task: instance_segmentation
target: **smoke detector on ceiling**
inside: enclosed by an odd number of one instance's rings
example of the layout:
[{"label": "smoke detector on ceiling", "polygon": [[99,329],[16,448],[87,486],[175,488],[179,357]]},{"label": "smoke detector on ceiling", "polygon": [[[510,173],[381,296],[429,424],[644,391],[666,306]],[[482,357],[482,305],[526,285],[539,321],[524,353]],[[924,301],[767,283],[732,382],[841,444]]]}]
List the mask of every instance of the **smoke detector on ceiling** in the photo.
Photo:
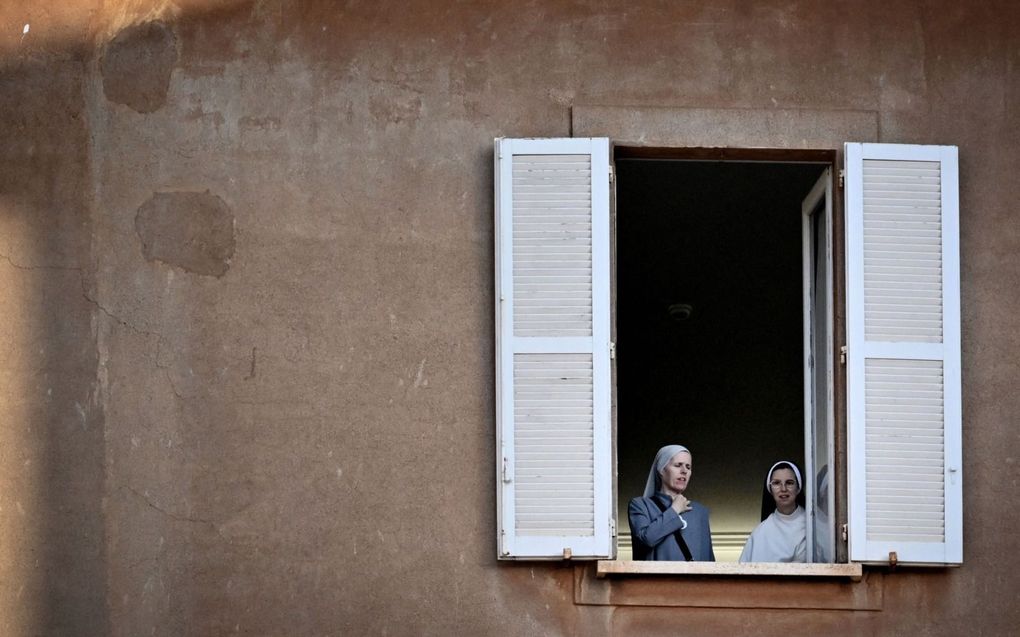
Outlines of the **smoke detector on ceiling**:
[{"label": "smoke detector on ceiling", "polygon": [[693,313],[693,307],[691,304],[683,303],[672,303],[667,309],[669,317],[674,321],[679,323],[684,322],[690,319]]}]

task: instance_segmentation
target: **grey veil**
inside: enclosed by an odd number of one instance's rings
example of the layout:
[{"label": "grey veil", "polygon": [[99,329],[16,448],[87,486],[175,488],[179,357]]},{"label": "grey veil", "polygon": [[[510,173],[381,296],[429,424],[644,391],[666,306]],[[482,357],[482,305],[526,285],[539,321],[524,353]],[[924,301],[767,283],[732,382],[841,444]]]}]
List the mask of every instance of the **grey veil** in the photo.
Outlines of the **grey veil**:
[{"label": "grey veil", "polygon": [[661,448],[657,453],[651,467],[643,495],[645,497],[651,497],[661,489],[661,472],[668,464],[671,459],[678,453],[686,451],[690,453],[688,449],[681,445],[668,445]]}]

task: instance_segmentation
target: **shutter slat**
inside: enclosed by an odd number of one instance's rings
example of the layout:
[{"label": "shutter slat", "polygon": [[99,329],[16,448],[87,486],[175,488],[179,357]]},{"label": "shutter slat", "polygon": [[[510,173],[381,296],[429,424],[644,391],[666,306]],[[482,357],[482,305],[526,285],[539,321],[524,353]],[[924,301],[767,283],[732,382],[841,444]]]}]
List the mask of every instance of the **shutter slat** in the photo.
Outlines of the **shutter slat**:
[{"label": "shutter slat", "polygon": [[[940,203],[940,182],[932,180],[921,187],[913,187],[899,178],[889,181],[889,166],[876,166],[874,170],[869,169],[870,160],[865,160],[863,188],[864,316],[865,337],[870,340],[929,342],[940,342],[942,335],[942,270],[936,258],[941,256],[941,210],[930,202]],[[906,205],[903,215],[888,204],[892,199]],[[908,170],[925,171],[936,176],[938,171],[919,164]],[[905,246],[928,248],[929,252],[903,252]],[[871,216],[874,207],[881,209],[878,218]],[[918,214],[921,203],[925,206],[925,214]],[[885,250],[890,246],[897,246],[897,251]]]},{"label": "shutter slat", "polygon": [[[931,302],[942,297],[942,265],[932,258],[941,256],[942,231],[940,202],[941,194],[938,166],[925,166],[923,162],[912,162],[910,167],[898,168],[890,164],[870,165],[873,160],[866,160],[864,164],[862,197],[863,201],[864,305],[865,338],[876,341],[940,342],[942,337],[942,304]],[[909,308],[910,320],[889,317],[889,312],[902,311],[904,307]],[[915,173],[928,175],[926,183],[913,182],[905,177]],[[903,246],[928,247],[931,252],[904,252]],[[872,208],[880,208],[879,216],[873,216]],[[886,246],[896,246],[896,251],[885,250]],[[921,296],[925,302],[913,302]]]},{"label": "shutter slat", "polygon": [[[560,245],[591,242],[591,174],[590,159],[586,156],[521,156],[514,161],[512,195],[512,242],[515,247],[513,278],[514,295],[544,301],[545,305],[514,305],[514,335],[534,337],[586,336],[591,334],[593,317],[590,312],[574,313],[551,321],[544,307],[555,307],[562,294],[569,294],[591,299],[593,274],[591,255],[586,252],[560,251]],[[535,275],[547,270],[548,261],[529,257],[534,252],[519,252],[517,246],[537,247],[543,255],[556,254],[562,269],[571,273]],[[574,207],[583,223],[540,223],[536,219],[562,218],[564,207]],[[562,177],[583,181],[585,185],[557,181]],[[537,187],[534,180],[537,174],[542,177]]]}]

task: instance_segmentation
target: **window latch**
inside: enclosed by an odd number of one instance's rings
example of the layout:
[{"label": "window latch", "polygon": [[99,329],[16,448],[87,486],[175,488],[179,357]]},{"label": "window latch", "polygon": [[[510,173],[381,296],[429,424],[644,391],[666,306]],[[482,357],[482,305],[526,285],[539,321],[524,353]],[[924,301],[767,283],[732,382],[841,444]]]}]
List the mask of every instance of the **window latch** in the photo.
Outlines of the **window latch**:
[{"label": "window latch", "polygon": [[844,345],[840,347],[840,365],[846,365],[847,357],[847,347],[848,346]]},{"label": "window latch", "polygon": [[614,342],[610,342],[609,345],[609,355],[611,360],[615,359],[616,357],[616,343]]}]

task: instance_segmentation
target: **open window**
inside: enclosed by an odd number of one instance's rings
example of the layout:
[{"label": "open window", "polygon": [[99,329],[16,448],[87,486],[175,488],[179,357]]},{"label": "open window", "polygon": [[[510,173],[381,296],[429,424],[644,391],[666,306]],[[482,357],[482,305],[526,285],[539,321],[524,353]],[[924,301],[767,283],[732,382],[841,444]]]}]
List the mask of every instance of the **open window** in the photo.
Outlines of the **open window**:
[{"label": "open window", "polygon": [[[686,445],[694,453],[694,473],[688,496],[710,507],[716,561],[736,562],[747,537],[759,522],[763,479],[769,467],[780,458],[794,461],[808,477],[829,469],[831,452],[831,312],[830,223],[833,152],[744,152],[730,159],[705,159],[698,150],[649,153],[646,149],[616,147],[617,416],[619,557],[628,560],[631,552],[627,513],[629,499],[641,493],[655,449],[672,442]],[[833,521],[827,498],[808,497],[808,512]],[[831,561],[831,532],[820,539],[819,553],[809,549],[812,561]],[[816,480],[810,480],[805,495],[813,497]]]},{"label": "open window", "polygon": [[[958,545],[959,529],[945,523],[959,487],[959,363],[958,307],[947,296],[959,296],[956,245],[955,149],[939,148],[930,164],[868,164],[872,152],[894,163],[920,147],[849,144],[847,148],[847,182],[848,472],[835,471],[833,356],[833,166],[827,161],[685,161],[618,156],[617,262],[611,264],[609,140],[596,139],[496,140],[498,525],[500,559],[609,558],[627,553],[626,533],[617,534],[617,509],[643,480],[654,448],[677,439],[695,448],[695,498],[711,507],[717,557],[739,548],[754,522],[763,470],[749,469],[741,452],[772,464],[761,440],[779,442],[805,469],[813,560],[830,562],[838,536],[833,508],[835,487],[842,482],[850,492],[850,555],[855,561],[887,561],[891,552],[901,562],[954,563],[963,555],[931,547]],[[618,424],[611,419],[610,271],[617,271]],[[931,294],[939,295],[939,334],[925,333],[925,346],[883,339],[913,334],[918,320],[933,321]],[[856,342],[851,335],[858,315],[888,328]],[[683,337],[698,317],[718,329],[708,338]],[[918,384],[905,379],[917,369],[940,370]],[[937,259],[932,260],[932,215],[939,217]],[[890,263],[888,252],[900,249],[918,257]],[[700,193],[679,217],[676,202]],[[691,429],[673,434],[678,418]],[[934,182],[939,210],[930,211]],[[946,488],[936,498],[939,470]],[[914,513],[893,519],[891,509]],[[876,170],[885,178],[858,178]],[[722,392],[723,398],[705,398],[708,391]]]}]

